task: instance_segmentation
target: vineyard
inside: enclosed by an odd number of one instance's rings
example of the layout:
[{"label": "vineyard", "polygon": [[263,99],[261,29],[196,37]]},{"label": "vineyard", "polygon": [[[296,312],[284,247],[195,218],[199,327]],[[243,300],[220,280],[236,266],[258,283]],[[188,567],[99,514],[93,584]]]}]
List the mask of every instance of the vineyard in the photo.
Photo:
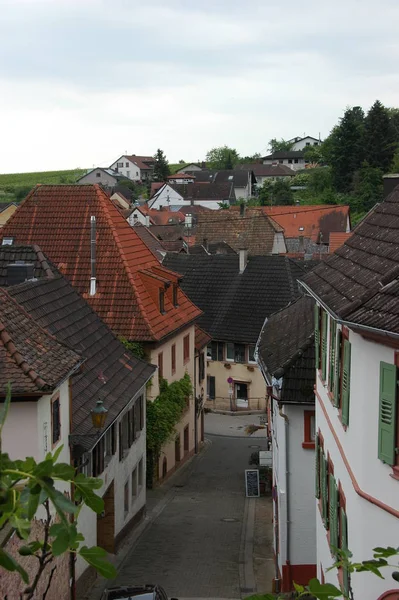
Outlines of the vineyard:
[{"label": "vineyard", "polygon": [[64,184],[73,183],[87,171],[86,169],[75,169],[73,170],[52,171],[44,172],[23,173],[9,174],[0,174],[0,202],[20,202],[36,184]]}]

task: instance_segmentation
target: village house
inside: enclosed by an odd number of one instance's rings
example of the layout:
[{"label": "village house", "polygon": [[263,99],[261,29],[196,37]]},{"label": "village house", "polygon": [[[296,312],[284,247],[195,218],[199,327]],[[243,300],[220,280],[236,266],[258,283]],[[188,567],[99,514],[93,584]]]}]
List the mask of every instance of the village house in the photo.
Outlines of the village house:
[{"label": "village house", "polygon": [[10,202],[12,203],[0,203],[0,228],[4,226],[8,220],[16,210],[18,206],[18,204],[14,202]]},{"label": "village house", "polygon": [[352,236],[329,258],[303,277],[302,288],[315,299],[316,380],[316,490],[317,569],[319,578],[340,586],[348,594],[350,588],[354,598],[394,598],[398,588],[387,570],[382,580],[370,573],[349,573],[344,569],[328,571],[335,559],[335,548],[351,551],[355,562],[372,559],[374,547],[398,546],[399,522],[399,453],[398,367],[399,363],[399,323],[398,319],[399,293],[399,251],[397,242],[399,227],[399,186],[381,204],[377,205],[355,229]]},{"label": "village house", "polygon": [[295,176],[295,171],[291,168],[283,164],[270,164],[272,165],[257,163],[247,164],[237,165],[234,169],[239,170],[245,169],[253,172],[256,179],[256,186],[261,187],[267,181],[285,180]]},{"label": "village house", "polygon": [[309,161],[305,160],[304,150],[291,150],[287,151],[276,151],[273,153],[263,157],[262,158],[263,163],[267,165],[279,164],[287,166],[295,171],[306,168]]},{"label": "village house", "polygon": [[239,254],[208,254],[192,255],[167,253],[163,262],[167,268],[178,271],[183,277],[182,286],[189,298],[204,311],[198,322],[209,334],[212,340],[207,349],[208,375],[207,389],[208,407],[218,410],[237,411],[266,411],[266,386],[255,359],[255,346],[265,318],[285,305],[298,295],[297,278],[304,272],[295,262],[283,257],[273,256],[260,256],[248,257],[246,250],[241,250]]},{"label": "village house", "polygon": [[134,181],[147,182],[151,180],[155,162],[154,157],[148,156],[139,156],[132,154],[134,155],[123,155],[110,165],[110,169],[115,171],[129,179]]},{"label": "village house", "polygon": [[301,151],[311,146],[318,146],[322,143],[320,138],[315,138],[311,136],[306,136],[302,137],[295,137],[287,141],[292,144],[291,146],[291,150],[296,151]]},{"label": "village house", "polygon": [[293,582],[305,586],[316,574],[316,508],[314,503],[315,451],[315,399],[314,394],[315,372],[314,323],[314,300],[307,296],[303,296],[266,319],[257,344],[256,352],[258,364],[266,382],[268,394],[268,433],[272,440],[273,470],[273,543],[276,574],[273,587],[276,592],[290,592],[293,588]]},{"label": "village house", "polygon": [[245,200],[253,196],[254,189],[257,183],[253,170],[244,168],[240,169],[234,168],[236,169],[203,169],[200,171],[194,171],[190,172],[188,168],[185,173],[195,176],[195,183],[200,184],[208,183],[219,184],[232,184],[234,192],[235,198]]},{"label": "village house", "polygon": [[[169,382],[181,379],[186,372],[194,382],[195,322],[202,313],[187,297],[181,289],[179,275],[165,268],[128,223],[99,185],[39,186],[34,188],[1,232],[3,243],[11,239],[14,244],[38,243],[52,262],[64,275],[116,335],[134,343],[145,355],[147,360],[158,367],[147,390],[147,397],[152,401],[159,395],[159,380],[163,377]],[[155,470],[155,477],[167,476],[194,453],[196,432],[202,423],[195,416],[194,394],[187,401],[187,408],[176,428],[176,444],[182,442],[178,453],[173,439],[161,450],[167,461],[167,474],[161,459]],[[93,246],[97,258],[93,269]],[[97,226],[93,236],[93,218]],[[63,210],[67,204],[69,211]]]},{"label": "village house", "polygon": [[110,189],[114,188],[115,186],[119,184],[121,180],[125,179],[127,178],[116,171],[110,168],[102,168],[98,167],[89,171],[84,175],[77,180],[77,184],[100,184],[104,187]]},{"label": "village house", "polygon": [[161,225],[180,224],[185,222],[185,215],[178,211],[173,211],[165,209],[158,210],[149,208],[147,205],[142,205],[134,208],[130,213],[128,217],[128,221],[131,226],[135,226],[138,222],[147,227],[154,225]]},{"label": "village house", "polygon": [[[46,259],[38,246],[2,245],[0,249],[0,320],[4,327],[1,336],[3,350],[0,354],[1,394],[4,398],[4,383],[11,381],[13,401],[2,437],[3,447],[14,459],[32,456],[42,461],[46,453],[63,445],[60,460],[82,468],[86,475],[103,478],[103,487],[97,492],[105,501],[104,513],[98,516],[86,507],[79,514],[79,527],[88,546],[99,545],[113,554],[126,533],[143,515],[146,502],[145,482],[146,468],[146,436],[145,425],[146,385],[156,369],[132,355],[69,283]],[[69,579],[83,589],[94,572],[79,558],[75,564],[64,563],[53,598],[69,597]],[[94,429],[90,414],[100,400],[108,412],[104,429],[99,432]]]},{"label": "village house", "polygon": [[216,210],[220,208],[220,203],[229,204],[234,204],[236,198],[232,182],[220,184],[214,183],[195,183],[185,184],[174,184],[166,183],[158,189],[148,202],[148,206],[153,209],[158,209],[165,208],[169,210],[179,210],[183,207],[193,205],[195,206],[200,205],[207,208]]}]

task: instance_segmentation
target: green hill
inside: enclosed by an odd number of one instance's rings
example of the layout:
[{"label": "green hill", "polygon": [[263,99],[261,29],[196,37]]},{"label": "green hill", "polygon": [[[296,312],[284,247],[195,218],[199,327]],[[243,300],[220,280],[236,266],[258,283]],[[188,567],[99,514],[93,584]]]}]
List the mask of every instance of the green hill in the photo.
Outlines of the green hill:
[{"label": "green hill", "polygon": [[0,174],[0,202],[21,201],[33,187],[37,184],[62,184],[75,183],[77,179],[86,173],[87,169],[75,169],[71,170],[52,171],[42,172],[23,173],[9,174]]}]

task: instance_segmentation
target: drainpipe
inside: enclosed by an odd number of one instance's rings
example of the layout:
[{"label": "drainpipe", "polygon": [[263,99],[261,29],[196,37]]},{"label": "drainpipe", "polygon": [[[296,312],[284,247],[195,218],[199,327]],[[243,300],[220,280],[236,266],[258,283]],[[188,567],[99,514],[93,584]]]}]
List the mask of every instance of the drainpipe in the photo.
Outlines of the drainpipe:
[{"label": "drainpipe", "polygon": [[289,480],[290,475],[289,452],[289,430],[288,432],[289,421],[288,416],[282,412],[283,408],[282,404],[279,401],[279,415],[284,419],[285,423],[285,439],[286,483],[286,562],[288,569],[288,579],[291,586],[292,581],[290,559],[290,531],[291,519],[290,502],[289,493],[290,489]]},{"label": "drainpipe", "polygon": [[197,371],[196,367],[197,357],[198,356],[194,350],[194,383],[193,387],[194,397],[194,427],[195,449],[195,454],[199,453],[198,452],[198,431],[197,410],[197,397],[196,390],[197,378],[196,380],[197,375]]}]

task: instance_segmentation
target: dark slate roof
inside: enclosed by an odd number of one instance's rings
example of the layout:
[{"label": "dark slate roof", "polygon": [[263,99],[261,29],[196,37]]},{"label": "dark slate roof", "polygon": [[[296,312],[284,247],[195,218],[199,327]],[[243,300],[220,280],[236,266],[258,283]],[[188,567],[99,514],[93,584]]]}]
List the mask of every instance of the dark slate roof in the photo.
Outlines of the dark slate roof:
[{"label": "dark slate roof", "polygon": [[34,278],[49,277],[53,277],[52,265],[41,251],[39,247],[35,245],[31,246],[19,246],[0,246],[0,286],[7,286],[7,265],[20,261],[34,265]]},{"label": "dark slate roof", "polygon": [[200,183],[194,182],[196,183],[180,184],[168,183],[168,185],[181,195],[185,199],[203,200],[224,201],[235,198],[233,183],[231,182],[226,182],[216,183],[212,182],[208,184]]},{"label": "dark slate roof", "polygon": [[399,275],[399,185],[381,204],[376,206],[355,229],[352,236],[332,255],[303,277],[304,284],[311,293],[329,308],[332,313],[349,322],[376,328],[399,334],[399,299],[397,282]]},{"label": "dark slate roof", "polygon": [[304,158],[304,151],[302,150],[300,151],[277,151],[271,154],[261,158],[263,160],[286,159],[303,158]]},{"label": "dark slate roof", "polygon": [[230,245],[225,242],[221,242],[207,243],[204,242],[203,244],[199,244],[193,245],[188,247],[187,253],[190,254],[236,254],[236,252]]},{"label": "dark slate roof", "polygon": [[250,257],[244,272],[239,274],[239,256],[230,254],[226,255],[192,255],[167,253],[163,262],[166,267],[175,270],[183,276],[181,286],[186,293],[204,312],[198,323],[216,340],[255,343],[266,317],[283,307],[298,295],[297,279],[303,272],[299,266],[286,257],[274,256],[258,256]]},{"label": "dark slate roof", "polygon": [[12,397],[23,395],[40,395],[51,392],[63,382],[83,361],[80,355],[67,346],[61,343],[38,324],[12,297],[7,290],[0,288],[0,396],[4,396],[6,385],[11,383]]},{"label": "dark slate roof", "polygon": [[260,163],[255,163],[253,164],[246,164],[238,165],[234,168],[241,170],[250,170],[254,172],[255,177],[285,177],[290,176],[292,177],[296,175],[295,171],[286,165],[280,164],[272,165]]},{"label": "dark slate roof", "polygon": [[[96,399],[101,399],[108,410],[107,425],[111,424],[126,405],[142,388],[155,370],[153,366],[133,356],[92,309],[88,304],[56,270],[52,267],[52,277],[46,276],[47,268],[43,271],[42,276],[37,280],[6,288],[11,297],[43,328],[57,338],[58,342],[73,348],[85,361],[81,371],[72,378],[73,419],[72,432],[78,435],[94,434],[91,423],[90,412]],[[17,250],[11,246],[0,246],[0,264],[7,263]],[[91,438],[82,441],[82,445],[88,449],[92,444]],[[23,249],[32,261],[32,255],[25,246]]]},{"label": "dark slate roof", "polygon": [[165,249],[158,237],[151,232],[150,229],[138,222],[134,227],[139,236],[146,245],[155,255],[161,263],[165,252]]},{"label": "dark slate roof", "polygon": [[258,346],[258,360],[264,373],[267,372],[270,384],[273,377],[277,379],[283,378],[283,383],[281,391],[281,402],[286,403],[314,403],[315,363],[314,338],[314,299],[308,296],[302,296],[266,320],[259,337]]}]

